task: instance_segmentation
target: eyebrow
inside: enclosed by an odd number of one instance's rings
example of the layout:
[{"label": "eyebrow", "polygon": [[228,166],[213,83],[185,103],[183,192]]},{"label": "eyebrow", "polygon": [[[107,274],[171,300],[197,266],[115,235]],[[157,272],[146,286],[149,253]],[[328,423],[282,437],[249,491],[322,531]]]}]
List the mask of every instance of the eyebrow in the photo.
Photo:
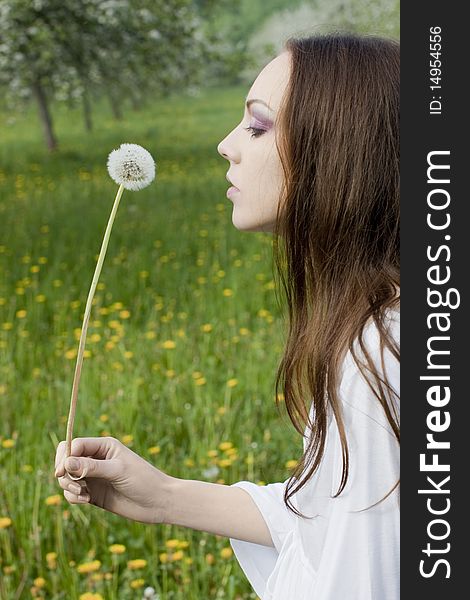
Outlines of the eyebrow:
[{"label": "eyebrow", "polygon": [[251,100],[247,100],[246,103],[247,108],[250,108],[251,105],[256,102],[260,103],[267,107],[267,108],[273,112],[275,112],[266,102],[260,99],[249,99]]}]

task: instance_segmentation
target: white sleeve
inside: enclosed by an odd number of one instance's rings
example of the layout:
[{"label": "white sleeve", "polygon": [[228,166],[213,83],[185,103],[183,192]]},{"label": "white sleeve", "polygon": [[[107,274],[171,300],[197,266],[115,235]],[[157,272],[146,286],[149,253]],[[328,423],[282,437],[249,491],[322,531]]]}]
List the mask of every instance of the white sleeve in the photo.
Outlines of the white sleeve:
[{"label": "white sleeve", "polygon": [[[230,543],[237,559],[248,580],[260,598],[263,597],[267,582],[274,569],[286,536],[295,528],[297,516],[287,508],[284,502],[284,492],[288,479],[284,482],[274,483],[261,486],[249,481],[242,481],[232,484],[245,490],[252,497],[265,521],[271,535],[275,547],[270,547],[249,542],[230,538]],[[297,508],[294,495],[289,500]]]}]

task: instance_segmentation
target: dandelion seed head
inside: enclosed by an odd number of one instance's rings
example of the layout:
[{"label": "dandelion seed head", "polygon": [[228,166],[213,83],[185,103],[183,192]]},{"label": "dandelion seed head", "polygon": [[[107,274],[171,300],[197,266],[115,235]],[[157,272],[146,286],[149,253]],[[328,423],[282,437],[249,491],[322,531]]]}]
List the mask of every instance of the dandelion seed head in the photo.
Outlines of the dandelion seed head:
[{"label": "dandelion seed head", "polygon": [[119,148],[114,150],[109,154],[108,159],[107,166],[109,174],[116,183],[131,191],[136,191],[145,188],[152,182],[155,177],[156,166],[153,158],[147,150],[141,146],[136,144],[122,143]]}]

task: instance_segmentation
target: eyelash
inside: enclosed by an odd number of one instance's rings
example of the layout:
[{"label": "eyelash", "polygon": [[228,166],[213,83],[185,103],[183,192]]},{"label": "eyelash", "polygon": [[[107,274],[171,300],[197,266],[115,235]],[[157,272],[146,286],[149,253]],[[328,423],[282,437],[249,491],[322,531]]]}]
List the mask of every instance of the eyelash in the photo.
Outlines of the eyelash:
[{"label": "eyelash", "polygon": [[250,126],[245,128],[243,128],[247,131],[252,131],[251,138],[258,137],[264,133],[265,133],[265,130]]}]

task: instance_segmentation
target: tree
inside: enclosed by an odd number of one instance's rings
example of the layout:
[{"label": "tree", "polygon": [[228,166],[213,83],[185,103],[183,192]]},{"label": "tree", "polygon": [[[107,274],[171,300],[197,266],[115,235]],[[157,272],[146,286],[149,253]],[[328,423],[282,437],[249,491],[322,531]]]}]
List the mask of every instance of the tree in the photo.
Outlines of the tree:
[{"label": "tree", "polygon": [[105,93],[109,99],[115,116],[120,114],[120,97],[131,97],[136,104],[151,90],[167,93],[200,82],[206,53],[210,50],[201,31],[201,24],[192,0],[0,0],[0,86],[6,90],[9,101],[34,99],[37,104],[48,150],[58,147],[50,107],[52,99],[66,99],[72,105],[78,101],[82,103],[86,130],[92,128],[92,96]]}]

